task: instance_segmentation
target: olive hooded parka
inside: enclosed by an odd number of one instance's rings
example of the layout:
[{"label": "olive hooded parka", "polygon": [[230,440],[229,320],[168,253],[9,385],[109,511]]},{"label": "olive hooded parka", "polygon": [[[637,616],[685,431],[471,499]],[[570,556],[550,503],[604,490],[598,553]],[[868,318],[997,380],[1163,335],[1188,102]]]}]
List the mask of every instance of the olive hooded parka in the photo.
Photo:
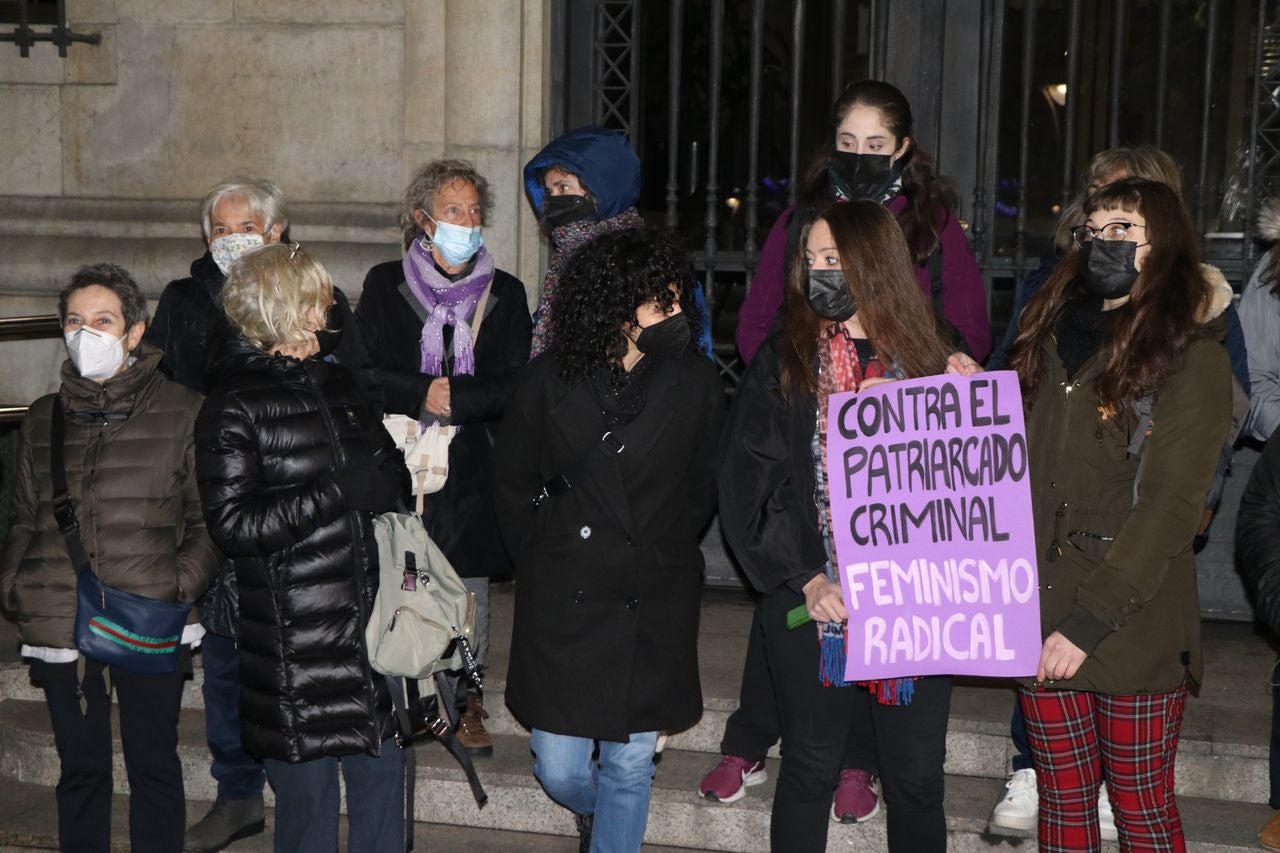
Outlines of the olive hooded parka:
[{"label": "olive hooded parka", "polygon": [[1104,365],[1105,353],[1094,354],[1069,381],[1054,343],[1047,345],[1044,368],[1027,422],[1043,637],[1057,631],[1089,655],[1074,677],[1049,686],[1122,695],[1173,691],[1187,679],[1201,680],[1200,614],[1192,547],[1216,465],[1232,420],[1232,394],[1229,358],[1221,342],[1226,330],[1223,312],[1232,299],[1231,289],[1220,276],[1205,279],[1209,295],[1201,312],[1201,326],[1152,400],[1150,432],[1136,455],[1128,452],[1137,418],[1130,410],[1123,418],[1102,419],[1093,386]]}]

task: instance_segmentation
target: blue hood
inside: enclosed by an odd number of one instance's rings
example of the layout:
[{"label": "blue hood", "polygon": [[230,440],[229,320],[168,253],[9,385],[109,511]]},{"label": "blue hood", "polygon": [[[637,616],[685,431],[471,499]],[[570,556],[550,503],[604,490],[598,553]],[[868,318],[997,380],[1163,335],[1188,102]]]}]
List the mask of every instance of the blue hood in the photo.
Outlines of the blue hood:
[{"label": "blue hood", "polygon": [[635,205],[640,191],[640,162],[623,136],[617,132],[594,126],[587,126],[570,131],[547,144],[524,168],[526,191],[536,215],[541,216],[545,189],[539,173],[551,165],[563,165],[576,175],[595,198],[600,219],[609,219]]}]

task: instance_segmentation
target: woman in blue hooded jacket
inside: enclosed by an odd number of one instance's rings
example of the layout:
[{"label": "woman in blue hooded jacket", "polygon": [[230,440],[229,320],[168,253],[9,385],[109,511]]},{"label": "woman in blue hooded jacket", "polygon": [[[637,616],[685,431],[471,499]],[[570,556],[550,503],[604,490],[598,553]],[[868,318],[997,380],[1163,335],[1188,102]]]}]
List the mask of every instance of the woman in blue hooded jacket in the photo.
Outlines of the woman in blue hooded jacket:
[{"label": "woman in blue hooded jacket", "polygon": [[640,162],[622,134],[599,127],[587,126],[570,131],[547,144],[524,168],[526,192],[535,212],[548,230],[553,250],[535,312],[531,356],[542,353],[548,340],[551,317],[551,301],[565,265],[577,250],[601,234],[642,228],[644,223],[635,206],[640,190]]}]

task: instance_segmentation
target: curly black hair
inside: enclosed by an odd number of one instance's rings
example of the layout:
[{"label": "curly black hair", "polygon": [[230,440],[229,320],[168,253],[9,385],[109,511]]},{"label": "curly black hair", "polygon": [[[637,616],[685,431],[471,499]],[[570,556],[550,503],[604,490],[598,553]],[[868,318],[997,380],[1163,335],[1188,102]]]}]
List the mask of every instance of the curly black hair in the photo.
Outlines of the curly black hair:
[{"label": "curly black hair", "polygon": [[704,320],[696,302],[692,272],[684,250],[668,237],[652,229],[631,229],[602,235],[579,249],[566,265],[552,299],[549,351],[559,363],[561,377],[570,384],[581,382],[602,366],[608,366],[617,378],[622,372],[621,362],[628,349],[623,325],[636,323],[637,308],[655,299],[664,313],[670,311],[677,296],[695,342],[701,334]]}]

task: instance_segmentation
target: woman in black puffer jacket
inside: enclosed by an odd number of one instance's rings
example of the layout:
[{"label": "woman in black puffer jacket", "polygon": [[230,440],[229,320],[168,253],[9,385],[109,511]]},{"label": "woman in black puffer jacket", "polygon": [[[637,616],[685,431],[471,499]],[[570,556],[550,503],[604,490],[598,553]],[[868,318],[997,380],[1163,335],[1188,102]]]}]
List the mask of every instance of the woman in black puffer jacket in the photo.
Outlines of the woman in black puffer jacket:
[{"label": "woman in black puffer jacket", "polygon": [[273,245],[244,256],[233,265],[222,295],[228,318],[239,334],[227,342],[217,368],[218,380],[197,421],[197,464],[206,520],[215,543],[233,560],[240,593],[241,726],[244,748],[263,759],[276,796],[276,851],[337,849],[339,762],[347,782],[350,850],[397,851],[402,847],[403,757],[393,743],[389,695],[370,665],[363,638],[377,583],[371,514],[392,509],[407,492],[408,475],[392,443],[347,369],[326,359],[340,330],[326,328],[325,317],[334,300],[329,274],[295,245]]}]

